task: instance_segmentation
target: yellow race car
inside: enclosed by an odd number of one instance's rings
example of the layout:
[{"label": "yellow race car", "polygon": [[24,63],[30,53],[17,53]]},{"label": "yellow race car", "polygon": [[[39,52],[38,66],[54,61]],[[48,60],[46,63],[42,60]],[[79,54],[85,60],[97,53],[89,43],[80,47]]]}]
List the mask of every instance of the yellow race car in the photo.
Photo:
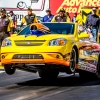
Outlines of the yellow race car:
[{"label": "yellow race car", "polygon": [[12,36],[5,39],[4,40],[2,43],[1,52],[1,62],[5,69],[6,73],[10,75],[15,73],[16,68],[31,72],[38,72],[40,77],[43,78],[53,78],[57,77],[59,72],[65,72],[69,74],[74,73],[76,69],[78,69],[79,52],[80,48],[84,46],[86,44],[79,41],[82,38],[87,38],[90,36],[87,34],[82,34],[78,35],[78,24],[76,23],[35,23],[26,27],[21,31],[17,34],[12,35]]}]

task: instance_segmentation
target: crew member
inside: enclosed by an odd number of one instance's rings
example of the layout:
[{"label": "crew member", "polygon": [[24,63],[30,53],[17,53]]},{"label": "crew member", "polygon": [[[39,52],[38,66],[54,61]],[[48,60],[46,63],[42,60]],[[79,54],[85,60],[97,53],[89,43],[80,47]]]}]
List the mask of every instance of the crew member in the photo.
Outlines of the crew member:
[{"label": "crew member", "polygon": [[55,15],[52,20],[51,22],[70,22],[70,18],[65,14],[65,10],[64,9],[60,9],[59,14]]},{"label": "crew member", "polygon": [[14,31],[16,29],[17,25],[17,16],[13,13],[12,9],[9,13],[11,18],[12,18],[14,25]]},{"label": "crew member", "polygon": [[86,20],[85,27],[92,29],[91,30],[91,32],[95,40],[97,39],[97,38],[98,33],[97,35],[98,31],[100,35],[100,21],[99,16],[96,15],[97,8],[96,10],[96,8],[92,8],[92,14],[90,14],[88,15]]},{"label": "crew member", "polygon": [[72,18],[72,22],[76,23],[74,22],[76,22],[77,13],[74,13],[74,16]]},{"label": "crew member", "polygon": [[79,11],[81,12],[77,15],[76,20],[76,22],[80,25],[84,25],[83,19],[82,16],[82,11]]},{"label": "crew member", "polygon": [[12,19],[9,19],[11,18],[6,16],[6,11],[3,7],[0,11],[0,48],[2,43],[2,42],[4,39],[5,38],[9,36],[11,32],[12,35],[13,31],[13,23]]},{"label": "crew member", "polygon": [[70,12],[67,12],[65,13],[68,18],[69,16],[69,18],[71,22],[71,17],[69,13]]},{"label": "crew member", "polygon": [[51,21],[54,16],[54,14],[53,16],[50,9],[49,9],[47,10],[46,11],[47,15],[44,16],[42,22],[51,22]]},{"label": "crew member", "polygon": [[22,27],[25,22],[28,26],[29,25],[33,23],[38,23],[38,20],[35,14],[33,12],[32,14],[32,9],[30,8],[28,8],[28,13],[24,18],[23,16],[21,25]]}]

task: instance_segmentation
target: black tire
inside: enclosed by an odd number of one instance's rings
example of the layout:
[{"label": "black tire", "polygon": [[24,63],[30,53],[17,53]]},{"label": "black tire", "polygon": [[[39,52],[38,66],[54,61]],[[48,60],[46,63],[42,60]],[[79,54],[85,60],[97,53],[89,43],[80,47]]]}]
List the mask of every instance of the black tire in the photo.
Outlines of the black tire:
[{"label": "black tire", "polygon": [[71,74],[76,72],[75,71],[77,61],[77,57],[75,49],[73,48],[71,52],[70,59],[70,65],[67,69],[67,74]]},{"label": "black tire", "polygon": [[4,65],[5,72],[9,75],[11,75],[15,73],[16,69],[17,68],[12,66],[12,65],[6,64],[8,65]]},{"label": "black tire", "polygon": [[49,70],[48,71],[44,70],[46,71],[42,70],[37,73],[39,73],[39,77],[41,77],[43,79],[56,79],[59,73],[59,71],[55,71]]},{"label": "black tire", "polygon": [[97,66],[97,70],[96,74],[99,79],[100,77],[100,55],[99,53],[98,60]]}]

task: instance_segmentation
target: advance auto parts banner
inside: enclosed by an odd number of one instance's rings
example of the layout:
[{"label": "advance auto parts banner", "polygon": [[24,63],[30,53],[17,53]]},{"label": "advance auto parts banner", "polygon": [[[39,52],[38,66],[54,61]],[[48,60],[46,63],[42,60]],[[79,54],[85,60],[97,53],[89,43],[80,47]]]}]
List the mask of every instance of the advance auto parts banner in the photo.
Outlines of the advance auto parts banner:
[{"label": "advance auto parts banner", "polygon": [[96,7],[100,8],[100,0],[58,0],[60,1],[56,0],[50,0],[50,7],[52,11],[53,14],[58,13],[58,11],[62,8],[66,9],[66,12],[69,12],[72,18],[73,14],[74,13],[79,13],[80,12],[82,7]]}]

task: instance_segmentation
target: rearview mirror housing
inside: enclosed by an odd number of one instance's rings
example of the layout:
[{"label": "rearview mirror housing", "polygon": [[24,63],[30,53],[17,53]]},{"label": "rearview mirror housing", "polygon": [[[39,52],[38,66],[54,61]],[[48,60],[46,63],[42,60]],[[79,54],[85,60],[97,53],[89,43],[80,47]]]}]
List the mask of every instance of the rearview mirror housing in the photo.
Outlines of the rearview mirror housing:
[{"label": "rearview mirror housing", "polygon": [[79,34],[78,37],[79,39],[84,38],[89,38],[89,34],[85,33],[87,32],[83,32]]}]

